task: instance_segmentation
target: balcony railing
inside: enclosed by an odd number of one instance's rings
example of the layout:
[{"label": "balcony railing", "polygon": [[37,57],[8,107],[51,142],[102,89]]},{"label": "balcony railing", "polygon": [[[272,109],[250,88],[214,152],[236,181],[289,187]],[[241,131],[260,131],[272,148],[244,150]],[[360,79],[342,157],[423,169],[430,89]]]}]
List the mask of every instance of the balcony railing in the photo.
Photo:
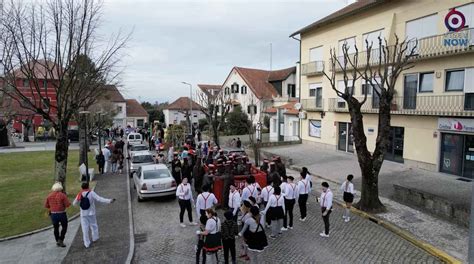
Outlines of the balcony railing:
[{"label": "balcony railing", "polygon": [[307,76],[315,75],[320,74],[324,71],[324,61],[314,61],[304,64],[302,64],[301,70],[301,74]]},{"label": "balcony railing", "polygon": [[[437,57],[440,57],[467,52],[474,52],[474,28],[468,28],[458,32],[451,32],[419,39],[417,44],[415,40],[411,40],[408,44],[407,54],[412,51],[410,47],[414,47],[416,44],[416,53],[412,60],[419,60]],[[360,51],[358,54],[358,68],[365,67],[368,62],[370,66],[375,66],[379,64],[379,56],[383,49],[377,48],[370,51]],[[344,67],[344,56],[339,56],[338,60]],[[355,54],[350,54],[348,55],[352,62],[354,61]],[[341,66],[336,62],[336,71],[341,71]],[[389,46],[390,51],[393,55],[394,50],[394,46]],[[347,69],[352,68],[348,62]],[[383,53],[382,55],[382,61],[383,59]]]},{"label": "balcony railing", "polygon": [[301,99],[301,102],[303,110],[310,111],[323,111],[323,106],[324,106],[322,97],[321,99],[320,97],[317,101],[316,98],[311,98],[313,99]]},{"label": "balcony railing", "polygon": [[[392,102],[391,109],[391,114],[416,115],[425,115],[448,116],[474,116],[474,95],[472,98],[465,95],[434,95],[430,96],[422,95],[410,97],[395,97]],[[348,112],[347,102],[340,98],[328,98],[328,110],[334,112]],[[378,100],[376,96],[369,96],[360,110],[364,113],[378,113]],[[359,101],[363,101],[363,97],[356,97]]]}]

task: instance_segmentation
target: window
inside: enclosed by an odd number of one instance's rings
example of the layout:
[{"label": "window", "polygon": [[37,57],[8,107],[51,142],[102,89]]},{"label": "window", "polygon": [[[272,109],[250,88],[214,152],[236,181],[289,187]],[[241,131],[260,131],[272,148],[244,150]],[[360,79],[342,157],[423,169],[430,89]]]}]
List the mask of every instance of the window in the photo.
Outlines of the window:
[{"label": "window", "polygon": [[46,88],[48,87],[47,82],[47,80],[43,80],[43,87]]},{"label": "window", "polygon": [[474,110],[474,93],[467,93],[463,96],[465,96],[464,109],[467,110]]},{"label": "window", "polygon": [[322,87],[317,87],[316,90],[316,106],[317,108],[321,108],[323,107],[322,98]]},{"label": "window", "polygon": [[418,82],[418,74],[408,74],[404,76],[404,87],[403,108],[405,109],[416,109],[416,98]]},{"label": "window", "polygon": [[323,61],[323,50],[321,45],[320,47],[312,48],[310,50],[310,62],[319,61]]},{"label": "window", "polygon": [[250,114],[256,114],[257,112],[257,106],[255,105],[248,105],[247,108],[247,113]]},{"label": "window", "polygon": [[241,87],[241,94],[247,94],[247,85],[246,87],[245,85]]},{"label": "window", "polygon": [[234,83],[234,85],[233,83],[231,87],[232,93],[239,93],[239,85],[237,83]]},{"label": "window", "polygon": [[433,88],[434,74],[433,72],[428,72],[430,73],[420,73],[419,81],[420,79],[419,86],[419,92],[433,92]]},{"label": "window", "polygon": [[272,131],[273,133],[277,133],[277,121],[276,119],[272,119]]},{"label": "window", "polygon": [[144,120],[142,119],[137,119],[137,127],[143,127],[144,125]]},{"label": "window", "polygon": [[450,70],[446,71],[446,75],[445,88],[446,91],[463,91],[464,85],[464,69],[459,69],[461,70]]},{"label": "window", "polygon": [[123,109],[122,106],[118,106],[117,109],[118,112],[121,113]]},{"label": "window", "polygon": [[339,56],[343,56],[343,52],[344,48],[345,45],[348,49],[348,54],[352,54],[355,53],[355,44],[356,46],[355,39],[356,41],[355,37],[350,37],[352,38],[347,38],[339,41]]},{"label": "window", "polygon": [[287,91],[288,97],[292,97],[292,98],[296,97],[296,88],[295,84],[288,84]]},{"label": "window", "polygon": [[[345,88],[345,83],[342,79],[341,81],[338,81],[337,90],[342,93],[345,93],[346,87]],[[346,104],[344,99],[338,96],[337,97],[337,108],[345,108]],[[354,91],[353,87],[347,87],[348,92],[349,92],[352,96]],[[348,85],[352,85],[353,80],[348,80]]]},{"label": "window", "polygon": [[315,97],[316,95],[316,88],[310,88],[309,91],[309,97]]},{"label": "window", "polygon": [[309,131],[308,129],[309,136],[319,138],[321,138],[321,120],[309,120]]},{"label": "window", "polygon": [[[363,34],[363,50],[365,50],[367,49],[367,45],[372,46],[372,49],[376,49],[380,48],[379,36],[381,39],[382,37],[382,46],[383,44],[383,29],[382,29],[380,30],[379,30]],[[367,41],[368,43],[365,42]]]},{"label": "window", "polygon": [[29,82],[29,80],[27,79],[23,79],[23,87],[30,87]]},{"label": "window", "polygon": [[362,94],[363,95],[371,95],[372,93],[372,88],[370,84],[362,84],[362,90],[361,88]]},{"label": "window", "polygon": [[420,18],[410,21],[406,22],[406,38],[409,40],[422,38],[435,35],[437,34],[437,18],[438,18],[437,14],[432,14],[434,15],[431,15]]},{"label": "window", "polygon": [[468,27],[474,27],[474,3],[472,3],[470,4],[464,5],[456,8],[456,10],[462,13],[463,13],[464,17],[465,17],[466,21],[465,25]]},{"label": "window", "polygon": [[224,93],[226,94],[224,95],[229,95],[230,93],[230,88],[229,87],[225,87]]},{"label": "window", "polygon": [[43,99],[42,100],[42,109],[46,111],[48,111],[50,107],[50,100],[51,102],[50,98],[45,98]]}]

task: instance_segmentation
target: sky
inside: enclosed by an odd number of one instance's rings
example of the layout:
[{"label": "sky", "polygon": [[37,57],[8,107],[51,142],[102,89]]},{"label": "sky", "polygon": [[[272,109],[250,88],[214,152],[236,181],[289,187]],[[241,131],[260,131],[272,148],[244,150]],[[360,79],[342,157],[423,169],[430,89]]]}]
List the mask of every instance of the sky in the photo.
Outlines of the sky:
[{"label": "sky", "polygon": [[351,0],[314,0],[310,1],[288,0],[215,0],[211,1],[195,0],[191,1],[173,0],[105,0],[103,10],[103,19],[100,33],[107,36],[115,32],[133,32],[122,57],[121,64],[123,71],[120,77],[120,89],[126,98],[134,98],[142,102],[171,102],[182,96],[189,96],[189,86],[182,84],[183,81],[193,84],[193,92],[197,89],[197,84],[222,84],[232,68],[237,66],[270,70],[270,42],[272,46],[272,70],[294,66],[299,59],[299,42],[288,37],[290,34],[307,25],[345,6]]}]

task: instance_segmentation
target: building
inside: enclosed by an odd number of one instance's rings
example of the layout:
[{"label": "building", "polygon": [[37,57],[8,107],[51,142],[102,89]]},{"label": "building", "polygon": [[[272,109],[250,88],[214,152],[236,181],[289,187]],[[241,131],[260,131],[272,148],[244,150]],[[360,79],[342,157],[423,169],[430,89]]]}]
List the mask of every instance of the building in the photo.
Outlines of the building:
[{"label": "building", "polygon": [[212,96],[211,97],[219,95],[219,94],[222,90],[222,85],[201,84],[200,84],[197,85],[197,86],[206,97]]},{"label": "building", "polygon": [[293,100],[298,100],[299,92],[296,86],[296,67],[291,67],[286,69],[271,71],[239,67],[234,67],[229,74],[222,86],[224,94],[230,96],[232,103],[232,107],[241,106],[244,111],[252,117],[254,123],[263,122],[261,114],[268,108],[281,105]]},{"label": "building", "polygon": [[[407,165],[469,178],[474,177],[474,3],[470,0],[454,0],[446,1],[424,0],[413,1],[395,0],[360,0],[295,32],[292,36],[300,35],[301,41],[301,100],[305,117],[302,121],[301,136],[304,141],[316,142],[319,147],[349,152],[354,152],[349,114],[344,101],[336,96],[329,83],[322,73],[327,67],[330,56],[330,49],[334,47],[338,55],[342,55],[342,44],[348,45],[350,51],[354,51],[354,46],[360,47],[360,57],[364,59],[365,40],[373,44],[373,49],[378,50],[378,36],[387,39],[389,45],[394,45],[395,33],[399,38],[418,39],[416,66],[408,70],[399,77],[396,88],[397,93],[392,105],[391,133],[390,142],[386,156],[387,160],[406,163]],[[363,82],[355,82],[354,95],[363,97],[366,91],[369,98],[363,107],[365,132],[367,136],[369,151],[374,149],[377,132],[377,98],[372,87],[367,87]],[[336,77],[341,77],[340,72],[336,71]],[[341,85],[341,78],[338,83],[338,90]]]},{"label": "building", "polygon": [[299,140],[299,111],[295,109],[295,105],[298,102],[294,101],[280,106],[267,108],[264,112],[269,115],[270,119],[269,133],[270,135],[270,141],[294,141]]},{"label": "building", "polygon": [[105,99],[113,104],[114,109],[116,109],[116,114],[113,119],[113,127],[118,127],[125,128],[127,125],[127,103],[125,99],[115,85],[106,85],[106,92],[104,96]]},{"label": "building", "polygon": [[179,124],[182,122],[187,122],[186,115],[191,112],[191,119],[193,126],[198,124],[198,120],[205,118],[205,115],[202,113],[200,105],[193,101],[188,97],[180,97],[175,101],[167,106],[163,111],[165,118],[165,123],[167,126],[171,124]]},{"label": "building", "polygon": [[148,113],[138,101],[134,99],[126,99],[126,114],[127,126],[130,126],[134,128],[144,128],[146,123],[148,123],[149,117]]}]

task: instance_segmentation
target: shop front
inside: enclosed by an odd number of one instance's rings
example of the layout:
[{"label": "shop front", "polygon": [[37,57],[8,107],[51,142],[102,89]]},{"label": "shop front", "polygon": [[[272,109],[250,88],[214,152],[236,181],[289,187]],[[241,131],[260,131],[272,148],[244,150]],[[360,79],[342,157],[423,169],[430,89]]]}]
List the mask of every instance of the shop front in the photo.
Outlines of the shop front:
[{"label": "shop front", "polygon": [[474,119],[438,118],[438,128],[441,134],[440,159],[440,171],[451,174],[461,176],[465,178],[474,179]]}]

